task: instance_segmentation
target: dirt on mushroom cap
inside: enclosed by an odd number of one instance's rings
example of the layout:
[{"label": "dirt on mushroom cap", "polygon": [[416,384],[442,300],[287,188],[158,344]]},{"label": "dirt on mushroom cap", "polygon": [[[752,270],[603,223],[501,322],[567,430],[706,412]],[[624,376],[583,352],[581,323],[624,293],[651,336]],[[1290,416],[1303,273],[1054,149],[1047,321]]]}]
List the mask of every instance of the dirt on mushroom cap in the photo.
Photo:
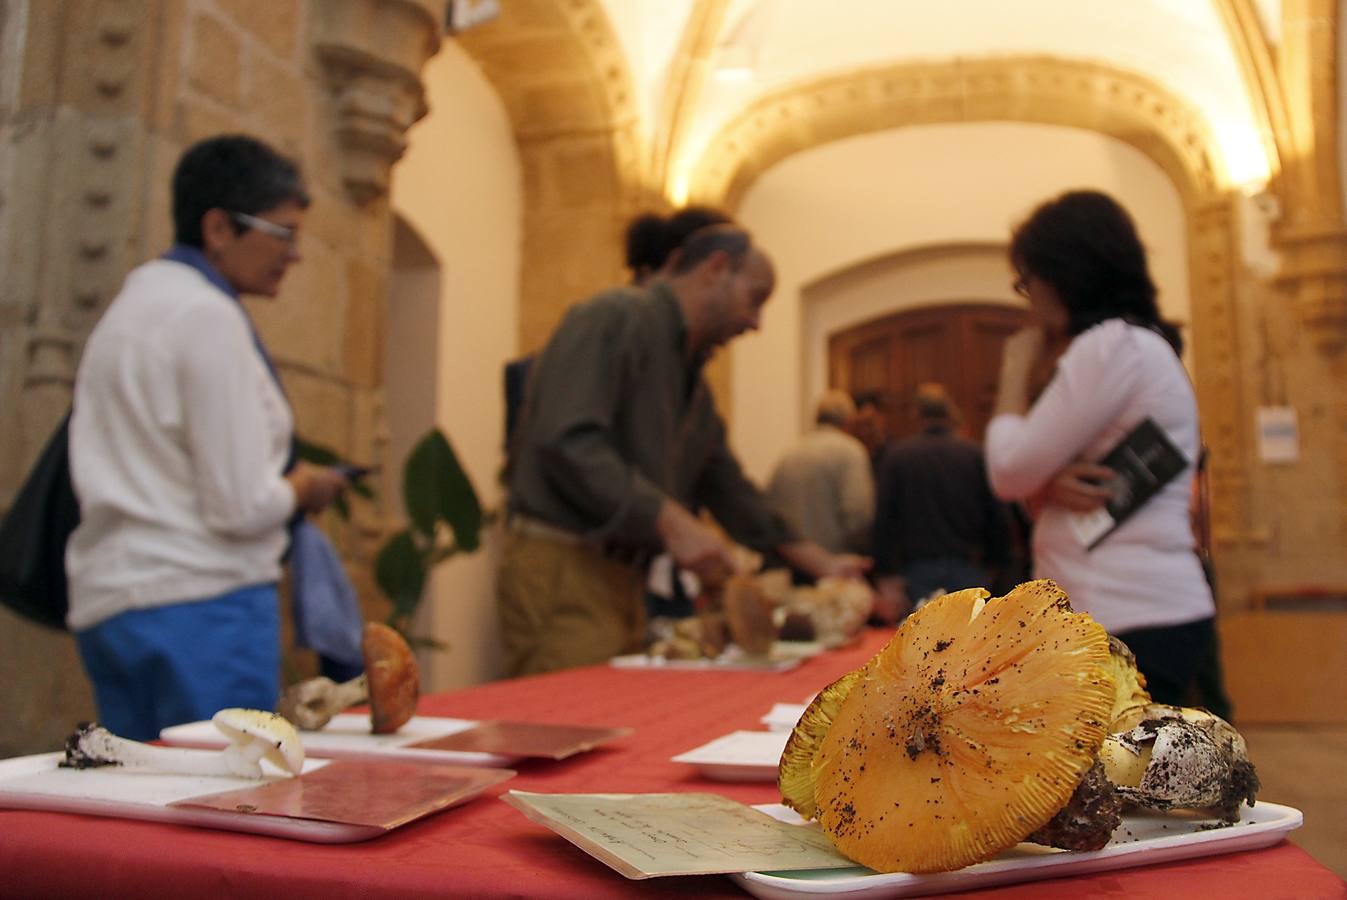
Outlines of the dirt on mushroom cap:
[{"label": "dirt on mushroom cap", "polygon": [[976,862],[1014,844],[1048,821],[1066,802],[1094,760],[1105,735],[1114,695],[1107,635],[1088,615],[1073,613],[1065,594],[1050,580],[1024,584],[1005,597],[989,600],[985,590],[973,589],[941,597],[912,615],[848,693],[815,757],[815,799],[821,823],[843,854],[878,871],[932,872],[953,869]]}]

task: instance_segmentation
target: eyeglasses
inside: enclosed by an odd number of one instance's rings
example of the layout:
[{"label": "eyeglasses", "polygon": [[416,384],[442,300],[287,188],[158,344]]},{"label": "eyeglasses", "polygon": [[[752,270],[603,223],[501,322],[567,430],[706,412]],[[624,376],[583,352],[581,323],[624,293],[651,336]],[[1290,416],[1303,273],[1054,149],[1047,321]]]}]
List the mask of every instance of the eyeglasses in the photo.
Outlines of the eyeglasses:
[{"label": "eyeglasses", "polygon": [[1030,298],[1028,283],[1031,276],[1027,275],[1020,275],[1012,284],[1012,289],[1019,295],[1026,298]]},{"label": "eyeglasses", "polygon": [[291,244],[297,241],[298,233],[296,228],[269,221],[246,213],[238,212],[229,212],[230,218],[237,224],[253,229]]}]

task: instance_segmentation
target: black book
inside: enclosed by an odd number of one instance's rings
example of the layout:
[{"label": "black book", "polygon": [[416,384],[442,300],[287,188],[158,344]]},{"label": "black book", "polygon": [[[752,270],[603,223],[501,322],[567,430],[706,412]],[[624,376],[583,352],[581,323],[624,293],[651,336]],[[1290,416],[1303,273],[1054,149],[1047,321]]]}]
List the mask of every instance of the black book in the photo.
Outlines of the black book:
[{"label": "black book", "polygon": [[1075,532],[1089,550],[1093,549],[1167,484],[1188,467],[1189,462],[1161,428],[1151,418],[1143,421],[1098,462],[1114,470],[1116,474],[1108,483],[1114,497],[1103,507],[1093,512],[1076,516],[1072,523]]}]

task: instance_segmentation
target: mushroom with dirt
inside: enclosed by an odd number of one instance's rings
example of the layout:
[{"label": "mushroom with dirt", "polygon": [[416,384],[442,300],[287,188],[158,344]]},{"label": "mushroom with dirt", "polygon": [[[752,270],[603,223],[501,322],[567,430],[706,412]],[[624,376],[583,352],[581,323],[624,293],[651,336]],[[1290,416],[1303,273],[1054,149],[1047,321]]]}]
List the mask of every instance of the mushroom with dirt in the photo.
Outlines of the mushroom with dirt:
[{"label": "mushroom with dirt", "polygon": [[212,717],[214,726],[229,739],[230,744],[217,754],[188,749],[156,746],[120,737],[98,723],[84,723],[66,741],[66,756],[59,766],[67,768],[87,768],[114,766],[171,774],[241,777],[259,779],[265,774],[259,761],[266,759],[288,774],[297,775],[302,770],[305,754],[301,739],[290,722],[270,711],[226,707]]},{"label": "mushroom with dirt", "polygon": [[363,628],[362,644],[365,672],[355,679],[339,684],[326,677],[308,679],[286,688],[278,704],[277,712],[303,730],[320,730],[333,716],[347,708],[368,701],[371,715],[371,731],[376,734],[393,733],[413,716],[419,695],[419,669],[414,655],[404,638],[394,628],[370,621]]}]

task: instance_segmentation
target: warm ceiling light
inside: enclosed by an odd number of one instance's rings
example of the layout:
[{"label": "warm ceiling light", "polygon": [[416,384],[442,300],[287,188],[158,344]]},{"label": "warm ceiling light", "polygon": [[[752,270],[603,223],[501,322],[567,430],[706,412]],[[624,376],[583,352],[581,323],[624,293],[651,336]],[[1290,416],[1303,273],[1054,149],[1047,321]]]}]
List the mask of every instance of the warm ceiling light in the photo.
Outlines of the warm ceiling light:
[{"label": "warm ceiling light", "polygon": [[752,80],[755,74],[755,50],[741,44],[722,44],[717,50],[715,67],[713,73],[714,79],[724,82],[743,82]]}]

